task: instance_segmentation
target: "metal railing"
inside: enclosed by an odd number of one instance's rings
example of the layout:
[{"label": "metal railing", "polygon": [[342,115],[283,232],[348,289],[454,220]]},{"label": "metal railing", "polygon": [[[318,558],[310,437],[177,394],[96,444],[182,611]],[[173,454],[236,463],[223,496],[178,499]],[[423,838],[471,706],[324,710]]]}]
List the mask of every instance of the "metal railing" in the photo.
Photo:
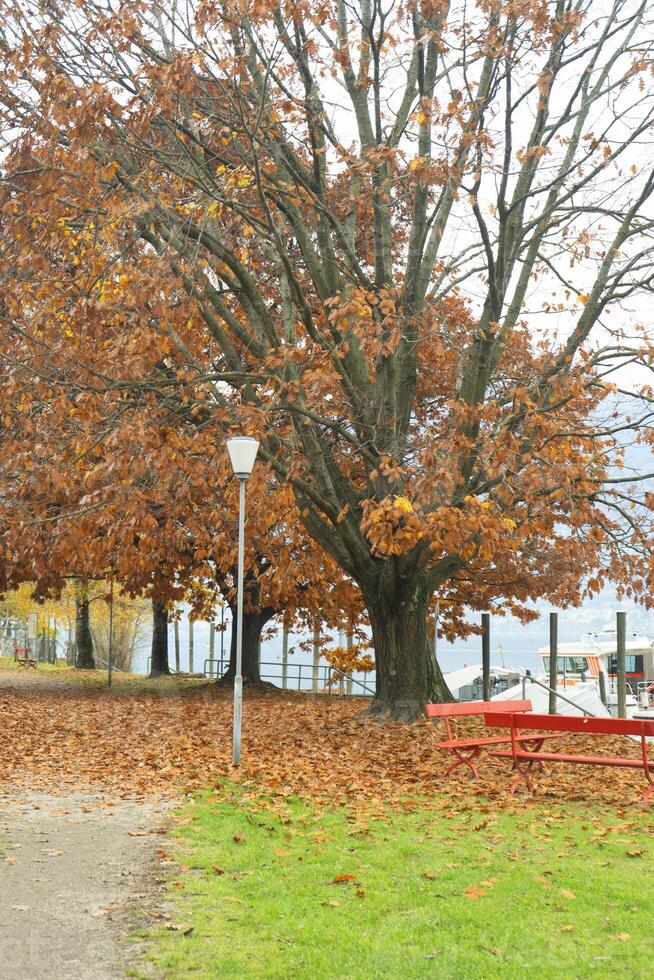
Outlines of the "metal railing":
[{"label": "metal railing", "polygon": [[[331,666],[322,664],[316,665],[289,661],[286,667],[286,684],[283,684],[283,665],[280,661],[268,662],[261,661],[260,666],[261,678],[278,684],[285,690],[293,689],[323,695],[373,697],[375,692],[369,685],[350,674],[338,670]],[[207,658],[204,662],[204,676],[208,678],[220,678],[229,666],[229,660],[213,659]],[[357,687],[357,694],[347,694],[347,688]],[[275,673],[264,668],[276,668]]]},{"label": "metal railing", "polygon": [[[153,657],[149,656],[146,662],[146,675],[150,674],[152,658]],[[168,674],[174,675],[179,674],[174,668],[169,665],[168,670]],[[184,673],[180,670],[179,672],[180,674]]]},{"label": "metal railing", "polygon": [[580,704],[561,694],[556,690],[541,682],[532,677],[528,671],[522,679],[522,688],[523,700],[526,700],[526,686],[528,682],[536,685],[549,693],[553,693],[556,697],[583,712],[583,714],[592,717],[598,717],[586,709]]},{"label": "metal railing", "polygon": [[[94,653],[94,658],[96,665],[100,665],[107,668],[109,667],[109,662],[98,655]],[[112,671],[116,672],[129,673],[122,668],[118,667],[112,662]]]}]

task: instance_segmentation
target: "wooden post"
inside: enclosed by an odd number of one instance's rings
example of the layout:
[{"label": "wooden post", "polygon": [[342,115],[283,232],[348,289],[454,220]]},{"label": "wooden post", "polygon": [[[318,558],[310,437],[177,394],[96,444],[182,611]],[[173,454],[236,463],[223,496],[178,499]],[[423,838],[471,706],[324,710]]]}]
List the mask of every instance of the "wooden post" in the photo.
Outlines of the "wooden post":
[{"label": "wooden post", "polygon": [[210,661],[209,677],[213,676],[213,668],[215,657],[215,625],[212,621],[210,624],[209,639],[209,663]]},{"label": "wooden post", "polygon": [[617,645],[616,651],[617,657],[617,682],[618,704],[618,718],[626,718],[626,612],[617,612],[616,619]]},{"label": "wooden post", "polygon": [[606,707],[608,703],[607,699],[606,680],[604,671],[600,670],[598,678],[599,686],[600,698],[605,707]]},{"label": "wooden post", "polygon": [[282,689],[286,689],[288,677],[288,658],[289,636],[288,628],[284,625],[282,635]]},{"label": "wooden post", "polygon": [[490,701],[491,695],[490,670],[490,616],[487,612],[482,615],[482,665],[483,687],[483,701]]},{"label": "wooden post", "polygon": [[550,692],[549,693],[549,713],[553,715],[557,713],[557,699],[556,694],[558,673],[557,669],[558,653],[558,614],[551,611],[549,619],[549,644],[550,652],[549,681]]},{"label": "wooden post", "polygon": [[312,692],[317,694],[319,685],[319,670],[318,670],[320,659],[320,628],[314,628],[313,635],[313,659],[312,682]]},{"label": "wooden post", "polygon": [[193,620],[189,617],[188,623],[189,633],[189,673],[193,674],[194,670],[194,634],[193,630],[194,624]]},{"label": "wooden post", "polygon": [[180,649],[179,626],[179,621],[175,618],[174,625],[174,636],[175,658],[175,667],[176,673],[180,673]]}]

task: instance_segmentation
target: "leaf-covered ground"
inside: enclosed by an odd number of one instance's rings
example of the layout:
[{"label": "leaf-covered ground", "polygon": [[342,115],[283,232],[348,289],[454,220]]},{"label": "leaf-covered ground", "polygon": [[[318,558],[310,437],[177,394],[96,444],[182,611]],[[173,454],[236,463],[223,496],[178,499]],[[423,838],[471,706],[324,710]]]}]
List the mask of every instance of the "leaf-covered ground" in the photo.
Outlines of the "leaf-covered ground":
[{"label": "leaf-covered ground", "polygon": [[[0,669],[0,782],[50,790],[61,788],[104,790],[119,796],[175,796],[183,789],[196,789],[221,776],[235,776],[231,766],[231,696],[211,683],[165,679],[154,682],[118,677],[111,692],[106,689],[104,673]],[[488,760],[481,766],[482,778],[475,783],[466,770],[444,776],[451,759],[433,749],[434,724],[424,721],[411,726],[383,725],[360,717],[365,701],[312,698],[307,695],[245,692],[243,765],[236,778],[286,797],[294,794],[340,803],[356,800],[400,801],[408,796],[425,798],[433,808],[447,808],[452,801],[478,797],[493,801],[493,807],[514,807],[507,791],[511,780],[508,760]],[[558,765],[536,779],[539,795],[555,801],[586,799],[623,805],[641,801],[645,778],[638,771]],[[639,745],[622,738],[574,737],[556,743],[580,751],[638,756]],[[474,721],[460,730],[471,730],[480,723]]]}]

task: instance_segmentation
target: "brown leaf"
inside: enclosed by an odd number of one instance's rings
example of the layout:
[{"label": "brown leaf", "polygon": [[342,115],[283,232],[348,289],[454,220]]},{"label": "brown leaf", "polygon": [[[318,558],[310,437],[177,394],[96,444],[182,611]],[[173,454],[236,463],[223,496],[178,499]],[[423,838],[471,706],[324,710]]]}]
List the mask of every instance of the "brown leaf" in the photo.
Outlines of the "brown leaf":
[{"label": "brown leaf", "polygon": [[487,890],[476,885],[470,885],[465,889],[463,894],[467,899],[472,900],[476,900],[482,897],[484,897],[488,894]]}]

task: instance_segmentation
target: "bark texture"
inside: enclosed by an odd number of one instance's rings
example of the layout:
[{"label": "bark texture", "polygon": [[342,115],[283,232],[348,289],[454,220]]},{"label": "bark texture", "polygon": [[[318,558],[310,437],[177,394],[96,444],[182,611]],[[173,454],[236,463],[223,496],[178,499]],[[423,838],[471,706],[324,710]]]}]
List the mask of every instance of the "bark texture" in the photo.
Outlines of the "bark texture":
[{"label": "bark texture", "polygon": [[151,653],[151,660],[149,676],[154,677],[170,673],[168,658],[168,612],[165,606],[153,598],[152,602],[153,622],[153,629]]},{"label": "bark texture", "polygon": [[90,623],[89,598],[76,598],[76,616],[75,639],[76,654],[75,665],[77,669],[95,669],[95,663]]},{"label": "bark texture", "polygon": [[[260,672],[259,651],[259,645],[263,628],[276,613],[271,607],[244,613],[243,625],[242,674],[244,684],[259,686],[274,686],[262,681]],[[237,614],[235,608],[232,612],[232,624],[230,644],[229,665],[224,674],[216,682],[224,687],[233,685],[236,669]]]},{"label": "bark texture", "polygon": [[385,588],[365,597],[371,622],[376,664],[376,690],[373,703],[364,713],[383,720],[413,721],[423,715],[426,703],[453,701],[452,697],[435,657],[428,629],[428,606],[431,593],[426,581],[412,579],[396,583],[390,596]]}]

